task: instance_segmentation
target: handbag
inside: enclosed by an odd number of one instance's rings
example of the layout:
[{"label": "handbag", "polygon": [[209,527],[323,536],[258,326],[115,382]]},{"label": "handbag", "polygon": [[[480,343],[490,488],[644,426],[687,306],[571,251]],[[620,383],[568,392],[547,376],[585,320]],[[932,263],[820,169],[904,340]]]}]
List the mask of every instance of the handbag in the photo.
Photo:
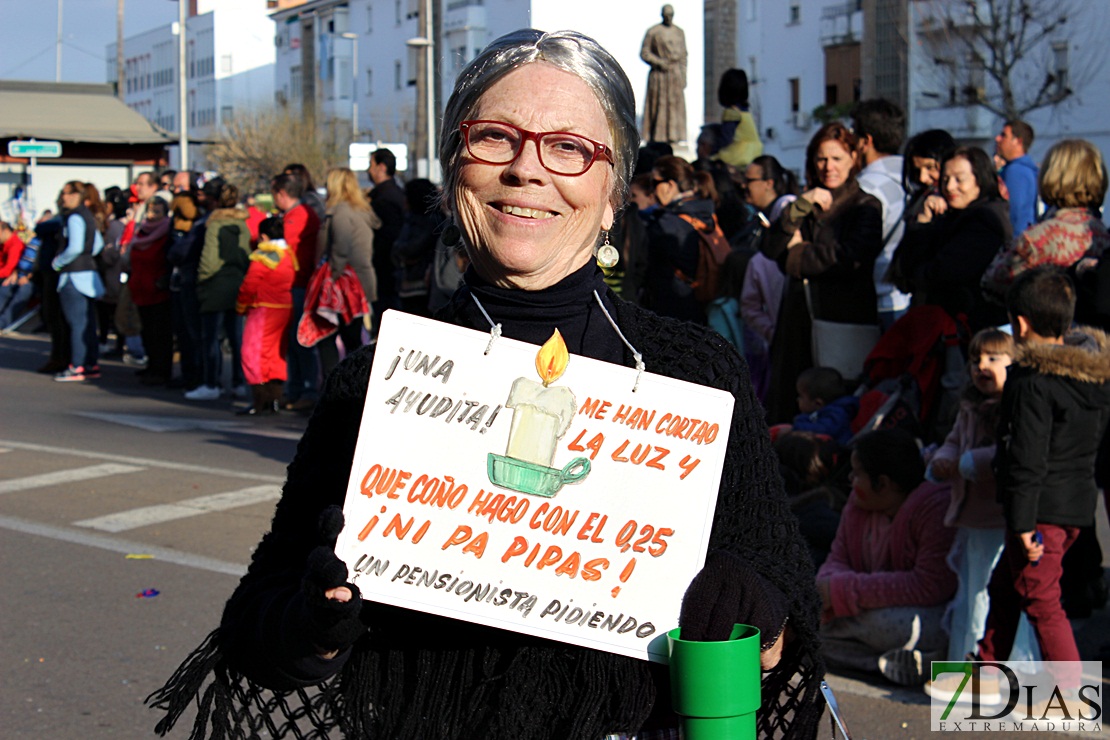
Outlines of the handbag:
[{"label": "handbag", "polygon": [[815,366],[833,367],[846,379],[856,379],[862,374],[865,359],[879,339],[881,334],[880,328],[874,324],[863,324],[843,323],[817,319],[814,314],[809,282],[806,278],[803,282],[807,308],[811,319],[811,350]]}]

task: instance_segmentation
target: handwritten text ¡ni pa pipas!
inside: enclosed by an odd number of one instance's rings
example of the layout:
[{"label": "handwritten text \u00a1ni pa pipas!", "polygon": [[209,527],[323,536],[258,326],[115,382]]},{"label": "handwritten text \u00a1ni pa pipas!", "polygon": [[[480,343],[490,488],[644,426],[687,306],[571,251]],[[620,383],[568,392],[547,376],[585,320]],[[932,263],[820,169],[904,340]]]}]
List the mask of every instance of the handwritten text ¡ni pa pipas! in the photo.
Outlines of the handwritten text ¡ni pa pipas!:
[{"label": "handwritten text \u00a1ni pa pipas!", "polygon": [[[381,502],[379,513],[372,516],[357,534],[358,541],[363,542],[373,535],[419,544],[429,533],[432,522],[429,518],[419,523],[416,517],[390,511],[390,507],[407,504],[451,511],[460,510],[491,525],[521,526],[511,540],[503,539],[501,563],[542,571],[548,569],[556,575],[584,581],[598,581],[611,565],[610,557],[585,558],[577,549],[540,541],[537,536],[561,537],[595,545],[608,542],[617,552],[608,553],[613,557],[633,552],[619,573],[620,583],[626,583],[635,569],[637,555],[645,554],[657,559],[665,554],[674,529],[628,518],[620,527],[607,527],[609,516],[599,512],[586,513],[544,501],[479,488],[476,492],[450,475],[434,476],[424,473],[414,477],[412,472],[375,464],[367,469],[360,483],[360,494]],[[482,560],[490,543],[490,532],[473,525],[455,523],[453,532],[442,541],[439,549],[456,551]],[[611,594],[615,597],[620,591],[617,585]]]}]

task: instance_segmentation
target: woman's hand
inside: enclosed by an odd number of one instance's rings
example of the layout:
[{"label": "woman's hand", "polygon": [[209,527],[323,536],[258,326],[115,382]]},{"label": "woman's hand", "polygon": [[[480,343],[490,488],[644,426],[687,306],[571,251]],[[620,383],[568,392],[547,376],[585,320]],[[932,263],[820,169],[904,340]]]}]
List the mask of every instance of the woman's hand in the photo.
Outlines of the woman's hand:
[{"label": "woman's hand", "polygon": [[358,587],[348,582],[348,573],[345,563],[334,554],[334,543],[343,526],[342,512],[338,506],[331,506],[320,513],[319,528],[324,543],[310,553],[300,594],[296,597],[288,615],[287,629],[295,631],[314,648],[315,653],[322,658],[331,659],[352,645],[366,630],[359,617],[362,603]]},{"label": "woman's hand", "polygon": [[761,670],[765,672],[773,669],[781,659],[783,650],[785,635],[789,628],[787,627],[781,632],[773,645],[760,652],[760,664]]},{"label": "woman's hand", "polygon": [[833,198],[830,191],[822,187],[816,187],[802,193],[800,197],[819,207],[823,210],[828,211],[832,207]]},{"label": "woman's hand", "polygon": [[787,249],[793,248],[804,241],[803,240],[800,229],[796,229],[792,235],[787,245]]},{"label": "woman's hand", "polygon": [[938,195],[929,195],[926,199],[922,212],[918,215],[917,219],[919,223],[930,223],[935,216],[945,213],[948,208],[948,203],[944,198]]},{"label": "woman's hand", "polygon": [[781,658],[788,615],[788,605],[782,593],[739,556],[723,550],[715,550],[709,553],[702,571],[693,579],[684,596],[679,621],[682,639],[696,641],[727,641],[734,624],[748,624],[760,629],[762,640],[777,634],[775,641],[761,652],[760,661],[762,670],[771,670]]}]

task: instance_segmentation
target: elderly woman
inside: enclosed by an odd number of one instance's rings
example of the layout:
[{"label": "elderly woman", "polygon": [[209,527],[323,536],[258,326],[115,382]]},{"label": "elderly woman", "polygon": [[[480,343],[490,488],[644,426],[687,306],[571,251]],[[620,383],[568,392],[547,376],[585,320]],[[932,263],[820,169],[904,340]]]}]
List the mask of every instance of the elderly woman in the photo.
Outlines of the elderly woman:
[{"label": "elderly woman", "polygon": [[[471,262],[463,287],[437,319],[473,329],[490,329],[481,306],[509,337],[539,344],[558,326],[572,352],[629,367],[635,361],[608,317],[657,372],[731,391],[736,401],[707,563],[685,594],[681,623],[686,639],[723,639],[728,623],[748,620],[765,630],[763,705],[758,717],[761,733],[813,737],[821,710],[817,690],[823,667],[816,651],[817,600],[803,542],[786,504],[764,424],[741,358],[709,330],[661,318],[623,302],[607,290],[592,254],[625,199],[638,140],[631,87],[616,61],[592,40],[576,33],[521,30],[496,40],[462,72],[445,110],[441,150],[445,196]],[[226,607],[221,628],[153,700],[176,717],[209,668],[215,668],[214,705],[222,723],[248,699],[240,675],[274,690],[310,687],[339,674],[334,691],[317,694],[312,722],[325,730],[338,725],[347,737],[492,738],[595,738],[669,724],[666,672],[648,662],[363,600],[317,528],[317,520],[333,527],[352,464],[373,350],[367,346],[331,374],[290,470],[271,530],[255,552],[252,566]],[[196,725],[203,734],[206,711]]]},{"label": "elderly woman", "polygon": [[1100,258],[1110,245],[1110,234],[1098,214],[1107,191],[1107,172],[1099,149],[1085,140],[1068,139],[1058,142],[1047,153],[1039,171],[1039,194],[1046,206],[1052,210],[1051,217],[1029,227],[1009,246],[997,255],[983,275],[982,286],[986,295],[1000,303],[1004,302],[1005,292],[1019,273],[1043,265],[1053,265],[1069,269],[1083,257]]},{"label": "elderly woman", "polygon": [[[859,170],[855,135],[840,122],[832,122],[820,128],[807,145],[806,172],[809,188],[787,207],[761,238],[760,251],[776,263],[791,280],[787,288],[771,350],[772,376],[768,410],[773,423],[794,418],[794,386],[798,373],[814,364],[811,349],[811,317],[837,323],[879,326],[873,272],[875,260],[883,249],[882,214],[880,201],[861,190],[856,177]],[[808,281],[808,298],[802,281]]]},{"label": "elderly woman", "polygon": [[896,256],[910,281],[916,302],[942,307],[954,319],[965,318],[972,331],[1007,322],[1004,308],[988,305],[979,287],[982,276],[997,254],[1011,242],[1012,234],[1007,203],[1000,197],[997,177],[990,157],[978,147],[958,147],[941,164],[940,189],[942,195],[929,195],[915,221],[907,224],[907,230]]}]

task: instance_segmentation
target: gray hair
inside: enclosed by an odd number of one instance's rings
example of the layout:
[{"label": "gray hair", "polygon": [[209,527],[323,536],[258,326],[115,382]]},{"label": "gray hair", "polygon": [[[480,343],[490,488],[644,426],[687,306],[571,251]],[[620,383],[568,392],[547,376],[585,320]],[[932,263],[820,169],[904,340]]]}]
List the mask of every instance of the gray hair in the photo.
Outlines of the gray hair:
[{"label": "gray hair", "polygon": [[614,210],[618,213],[626,202],[639,144],[639,135],[635,119],[635,99],[628,78],[615,58],[591,38],[574,31],[543,32],[533,29],[522,29],[505,35],[490,43],[460,74],[444,111],[440,149],[440,159],[444,177],[444,198],[452,205],[458,178],[457,168],[462,146],[459,125],[471,116],[483,94],[508,73],[530,63],[541,61],[577,76],[593,91],[606,116],[613,142],[614,176],[609,198]]}]

